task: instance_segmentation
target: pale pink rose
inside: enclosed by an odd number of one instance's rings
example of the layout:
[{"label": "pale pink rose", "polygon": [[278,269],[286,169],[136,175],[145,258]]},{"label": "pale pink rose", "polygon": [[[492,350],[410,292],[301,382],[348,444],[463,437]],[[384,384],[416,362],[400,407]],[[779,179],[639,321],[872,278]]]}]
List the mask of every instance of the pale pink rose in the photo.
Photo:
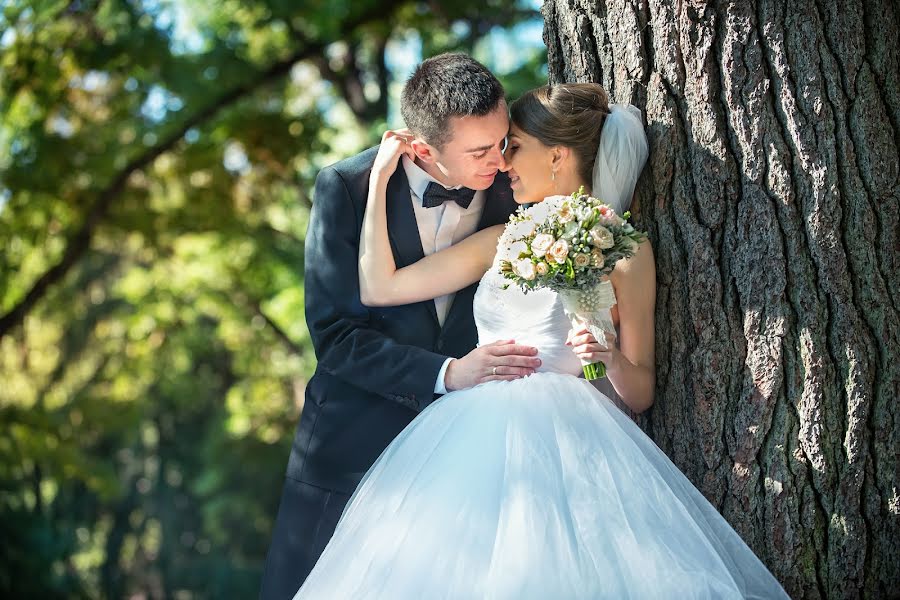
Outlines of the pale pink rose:
[{"label": "pale pink rose", "polygon": [[567,241],[563,239],[559,239],[550,248],[547,253],[549,257],[559,264],[564,264],[568,256],[569,249],[569,245]]},{"label": "pale pink rose", "polygon": [[549,267],[547,263],[540,261],[535,266],[535,270],[538,276],[543,276],[547,275],[549,271]]},{"label": "pale pink rose", "polygon": [[616,217],[615,212],[609,205],[602,204],[596,208],[599,211],[600,219],[608,223],[614,223]]},{"label": "pale pink rose", "polygon": [[591,244],[601,249],[606,249],[611,248],[614,244],[614,238],[612,233],[604,227],[600,225],[596,225],[590,230]]},{"label": "pale pink rose", "polygon": [[591,255],[580,253],[576,254],[573,260],[574,267],[580,268],[587,267],[591,262]]},{"label": "pale pink rose", "polygon": [[544,257],[549,249],[555,241],[552,235],[547,234],[538,234],[533,240],[531,244],[531,250],[535,257],[542,258]]},{"label": "pale pink rose", "polygon": [[513,261],[513,271],[518,276],[529,281],[534,279],[535,275],[535,268],[533,263],[527,259]]}]

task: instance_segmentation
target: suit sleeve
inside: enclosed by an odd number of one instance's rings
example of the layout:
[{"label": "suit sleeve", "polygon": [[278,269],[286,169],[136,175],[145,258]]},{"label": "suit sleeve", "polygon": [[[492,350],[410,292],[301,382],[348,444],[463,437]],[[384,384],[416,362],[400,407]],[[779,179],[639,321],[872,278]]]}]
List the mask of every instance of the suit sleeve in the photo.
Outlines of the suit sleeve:
[{"label": "suit sleeve", "polygon": [[447,357],[416,346],[400,344],[371,326],[372,314],[360,301],[358,274],[358,257],[359,235],[356,213],[344,180],[334,168],[327,167],[318,174],[315,186],[315,198],[305,243],[305,310],[307,323],[320,368],[331,374],[356,386],[418,410],[424,409],[433,399],[436,379]]}]

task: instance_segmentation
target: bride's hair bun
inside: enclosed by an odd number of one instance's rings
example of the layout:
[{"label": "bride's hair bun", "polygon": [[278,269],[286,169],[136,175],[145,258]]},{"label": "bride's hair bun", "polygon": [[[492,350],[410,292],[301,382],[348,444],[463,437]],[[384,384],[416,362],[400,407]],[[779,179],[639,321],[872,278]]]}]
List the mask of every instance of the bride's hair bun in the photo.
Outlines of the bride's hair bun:
[{"label": "bride's hair bun", "polygon": [[515,125],[547,146],[565,146],[572,150],[577,160],[579,176],[586,182],[591,182],[594,162],[604,121],[610,111],[608,94],[603,87],[595,83],[565,83],[545,86],[528,91],[515,101],[510,107],[511,119]]},{"label": "bride's hair bun", "polygon": [[594,83],[583,83],[579,84],[563,84],[554,87],[559,88],[559,92],[575,95],[583,94],[591,109],[606,114],[610,112],[608,94],[604,88],[598,84]]}]

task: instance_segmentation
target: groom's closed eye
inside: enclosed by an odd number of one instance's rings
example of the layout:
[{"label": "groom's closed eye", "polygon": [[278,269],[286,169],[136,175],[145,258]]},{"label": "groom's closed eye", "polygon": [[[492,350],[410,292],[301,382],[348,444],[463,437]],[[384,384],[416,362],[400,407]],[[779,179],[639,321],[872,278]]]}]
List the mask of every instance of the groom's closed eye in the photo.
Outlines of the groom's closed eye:
[{"label": "groom's closed eye", "polygon": [[498,144],[476,148],[468,151],[473,158],[478,159],[484,158],[495,146],[499,146],[501,155],[505,153],[509,142],[508,137],[504,137]]}]

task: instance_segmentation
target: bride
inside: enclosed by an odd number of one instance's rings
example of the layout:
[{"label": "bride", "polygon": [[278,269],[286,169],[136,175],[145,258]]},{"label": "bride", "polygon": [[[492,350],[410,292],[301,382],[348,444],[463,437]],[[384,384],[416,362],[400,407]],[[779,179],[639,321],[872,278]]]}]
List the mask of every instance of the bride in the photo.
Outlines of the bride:
[{"label": "bride", "polygon": [[[619,262],[610,277],[618,301],[610,314],[620,334],[599,342],[584,330],[572,332],[557,295],[547,289],[526,294],[503,278],[494,259],[502,225],[473,235],[458,244],[399,270],[395,266],[386,225],[385,187],[402,154],[416,151],[405,132],[386,132],[373,168],[360,248],[359,276],[363,302],[372,305],[399,305],[439,297],[480,281],[473,309],[481,342],[506,338],[538,348],[542,363],[536,374],[521,379],[514,367],[493,368],[476,387],[449,393],[431,405],[400,434],[368,472],[344,512],[333,538],[295,598],[786,598],[779,584],[730,526],[654,444],[608,397],[614,393],[636,413],[651,406],[654,383],[653,327],[655,274],[650,242],[643,243],[632,258]],[[642,123],[635,107],[608,106],[605,91],[597,84],[561,84],[532,90],[512,104],[506,166],[517,203],[539,202],[549,195],[570,193],[582,187],[624,212],[648,153]],[[582,378],[580,358],[607,364],[607,395]]]}]

